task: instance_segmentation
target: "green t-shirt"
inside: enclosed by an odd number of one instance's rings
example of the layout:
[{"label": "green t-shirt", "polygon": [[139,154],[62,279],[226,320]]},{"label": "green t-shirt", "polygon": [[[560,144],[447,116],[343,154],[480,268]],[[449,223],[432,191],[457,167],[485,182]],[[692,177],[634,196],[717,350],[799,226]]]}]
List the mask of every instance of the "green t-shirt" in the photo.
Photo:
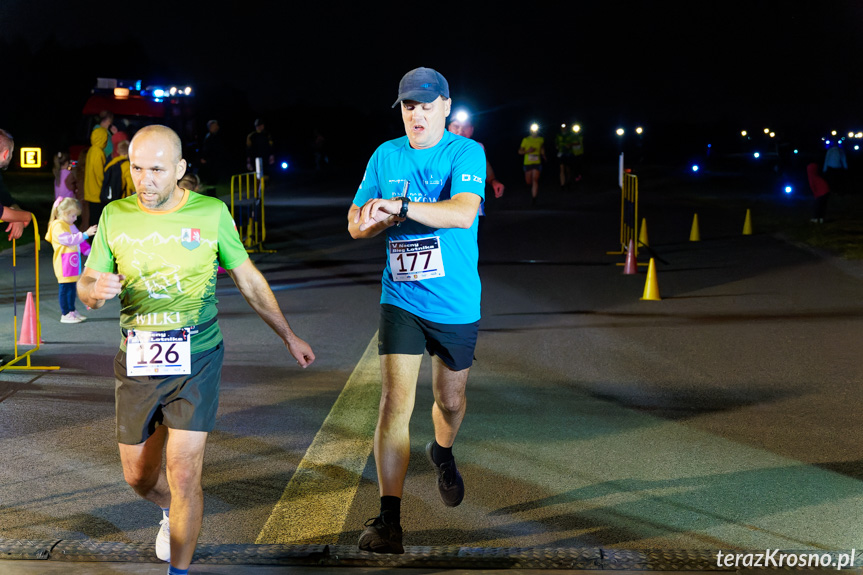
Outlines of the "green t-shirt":
[{"label": "green t-shirt", "polygon": [[[138,203],[137,195],[111,202],[105,206],[86,266],[98,272],[118,273],[125,276],[124,288],[120,295],[121,307],[120,325],[127,329],[133,328],[148,331],[164,331],[203,324],[217,315],[215,291],[218,265],[230,270],[243,263],[248,257],[226,205],[222,201],[185,190],[185,194],[179,205],[171,210],[162,212],[150,210]],[[192,338],[191,353],[198,353],[217,345],[222,339],[217,322]]]}]

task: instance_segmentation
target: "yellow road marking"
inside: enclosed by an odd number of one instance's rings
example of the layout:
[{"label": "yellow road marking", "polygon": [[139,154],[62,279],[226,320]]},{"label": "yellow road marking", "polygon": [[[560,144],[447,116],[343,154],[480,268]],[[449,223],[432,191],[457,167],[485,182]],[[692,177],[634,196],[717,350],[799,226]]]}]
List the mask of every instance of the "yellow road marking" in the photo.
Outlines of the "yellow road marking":
[{"label": "yellow road marking", "polygon": [[377,351],[377,333],[373,337],[285,489],[280,499],[256,540],[256,544],[334,544],[344,527],[345,521],[373,446],[373,434],[376,423],[380,398],[380,366]]}]

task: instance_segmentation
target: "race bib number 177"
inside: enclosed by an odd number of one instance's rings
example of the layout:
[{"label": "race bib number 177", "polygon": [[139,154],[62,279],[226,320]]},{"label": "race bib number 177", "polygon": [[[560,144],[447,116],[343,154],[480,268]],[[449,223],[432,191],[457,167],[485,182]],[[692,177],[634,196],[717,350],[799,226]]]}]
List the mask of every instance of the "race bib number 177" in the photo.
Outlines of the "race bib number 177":
[{"label": "race bib number 177", "polygon": [[388,245],[389,259],[392,276],[394,281],[418,281],[445,276],[440,244],[440,238],[436,236],[406,240],[391,240]]}]

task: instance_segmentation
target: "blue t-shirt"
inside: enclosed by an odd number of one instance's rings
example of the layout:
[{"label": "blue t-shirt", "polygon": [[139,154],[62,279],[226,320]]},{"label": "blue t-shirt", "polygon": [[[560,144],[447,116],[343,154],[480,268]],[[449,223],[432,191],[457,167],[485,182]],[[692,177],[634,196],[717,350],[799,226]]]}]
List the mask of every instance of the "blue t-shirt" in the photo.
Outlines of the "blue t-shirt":
[{"label": "blue t-shirt", "polygon": [[[369,161],[363,180],[354,198],[354,204],[361,208],[370,198],[392,199],[406,195],[411,202],[435,202],[447,200],[460,193],[474,193],[484,200],[486,161],[482,147],[474,141],[445,131],[443,138],[432,148],[420,150],[411,148],[407,136],[386,142],[377,149]],[[388,252],[386,266],[383,273],[381,303],[394,305],[431,322],[454,324],[474,323],[480,319],[481,284],[478,272],[477,216],[469,228],[431,228],[409,219],[400,225],[386,229],[387,243],[436,236],[440,245],[444,276],[415,281],[394,281]]]}]

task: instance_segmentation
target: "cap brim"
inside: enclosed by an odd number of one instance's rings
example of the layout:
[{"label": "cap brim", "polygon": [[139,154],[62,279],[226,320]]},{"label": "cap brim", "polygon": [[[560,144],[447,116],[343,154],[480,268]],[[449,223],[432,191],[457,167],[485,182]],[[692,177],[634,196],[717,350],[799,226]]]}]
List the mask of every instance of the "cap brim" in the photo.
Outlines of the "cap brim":
[{"label": "cap brim", "polygon": [[396,107],[401,102],[405,100],[410,100],[422,103],[430,103],[437,99],[442,94],[426,91],[428,90],[420,90],[416,91],[411,91],[404,94],[400,94],[399,97],[391,107]]}]

